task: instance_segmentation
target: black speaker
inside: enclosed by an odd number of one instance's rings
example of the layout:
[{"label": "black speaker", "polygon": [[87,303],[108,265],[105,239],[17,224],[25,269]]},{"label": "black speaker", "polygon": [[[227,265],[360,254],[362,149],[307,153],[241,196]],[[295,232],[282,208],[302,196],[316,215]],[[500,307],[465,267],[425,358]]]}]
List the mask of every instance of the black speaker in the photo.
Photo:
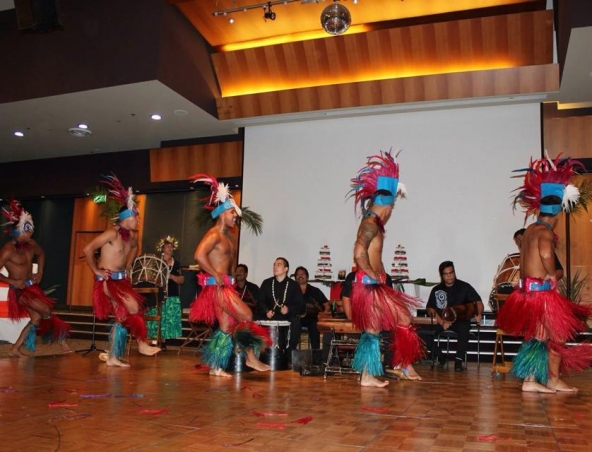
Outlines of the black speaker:
[{"label": "black speaker", "polygon": [[15,7],[18,25],[18,29],[23,32],[46,33],[57,30],[63,30],[63,26],[59,23],[57,3],[56,0],[14,0]]}]

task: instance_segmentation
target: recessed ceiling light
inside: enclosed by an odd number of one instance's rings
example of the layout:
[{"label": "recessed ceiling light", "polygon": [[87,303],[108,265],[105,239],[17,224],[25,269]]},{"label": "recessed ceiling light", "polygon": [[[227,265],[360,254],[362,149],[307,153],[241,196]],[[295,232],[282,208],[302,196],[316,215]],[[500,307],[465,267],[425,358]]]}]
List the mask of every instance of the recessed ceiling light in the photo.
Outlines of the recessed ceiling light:
[{"label": "recessed ceiling light", "polygon": [[17,137],[24,137],[24,133],[21,131],[15,131],[14,134]]},{"label": "recessed ceiling light", "polygon": [[174,110],[174,114],[181,116],[186,115],[189,113],[185,110],[181,109],[176,109],[178,110]]},{"label": "recessed ceiling light", "polygon": [[79,125],[78,123],[78,128],[83,129],[87,129],[90,127],[87,124],[81,123]]},{"label": "recessed ceiling light", "polygon": [[151,115],[151,119],[152,119],[156,121],[158,121],[162,119],[162,116],[158,114],[153,114]]}]

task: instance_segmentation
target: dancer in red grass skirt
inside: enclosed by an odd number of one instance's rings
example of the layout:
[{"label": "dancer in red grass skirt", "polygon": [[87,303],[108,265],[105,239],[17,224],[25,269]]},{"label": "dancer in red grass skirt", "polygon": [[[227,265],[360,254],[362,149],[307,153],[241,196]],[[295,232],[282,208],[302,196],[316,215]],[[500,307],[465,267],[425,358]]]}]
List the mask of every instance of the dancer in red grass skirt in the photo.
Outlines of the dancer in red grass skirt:
[{"label": "dancer in red grass skirt", "polygon": [[[8,276],[0,275],[0,281],[9,284],[8,304],[9,308],[9,316],[13,322],[30,316],[30,322],[23,329],[9,353],[13,357],[22,357],[27,356],[20,352],[20,348],[23,344],[27,350],[34,352],[36,348],[36,337],[40,336],[44,342],[51,343],[55,342],[59,343],[64,353],[72,353],[65,340],[69,333],[69,326],[51,312],[55,302],[44,294],[38,284],[42,279],[45,261],[45,253],[41,246],[31,238],[34,231],[34,225],[31,215],[15,200],[9,202],[8,207],[3,208],[2,214],[8,220],[6,233],[10,235],[11,240],[0,249],[0,268],[5,266],[8,272]],[[33,274],[33,261],[36,257],[37,264],[37,273]]]},{"label": "dancer in red grass skirt", "polygon": [[267,330],[252,322],[252,311],[242,300],[234,288],[232,275],[235,269],[237,252],[237,220],[241,212],[228,190],[228,186],[207,175],[198,174],[192,177],[193,181],[208,184],[212,192],[205,207],[216,222],[206,233],[197,246],[194,256],[202,271],[198,276],[198,283],[203,288],[192,304],[189,319],[193,322],[204,322],[211,326],[217,321],[219,326],[206,347],[202,357],[202,362],[210,367],[210,375],[226,377],[232,376],[226,372],[233,350],[239,351],[246,359],[245,365],[259,371],[268,371],[271,367],[258,360],[259,353],[271,344]]},{"label": "dancer in red grass skirt", "polygon": [[424,345],[411,324],[411,309],[420,305],[420,301],[386,285],[385,269],[382,260],[382,251],[385,232],[384,226],[389,220],[393,210],[396,198],[405,196],[405,187],[399,183],[399,165],[389,152],[381,154],[369,157],[366,165],[352,181],[352,195],[363,211],[363,217],[359,227],[354,248],[354,259],[358,269],[351,294],[351,315],[353,326],[364,331],[358,344],[354,358],[353,367],[362,373],[361,386],[385,387],[389,381],[379,381],[376,377],[384,374],[380,359],[379,335],[381,331],[392,331],[393,365],[387,371],[394,373],[399,379],[414,380],[422,380],[412,366],[424,353]]},{"label": "dancer in red grass skirt", "polygon": [[539,216],[536,222],[530,225],[524,234],[521,245],[520,266],[521,279],[517,287],[500,309],[496,324],[507,333],[518,336],[524,336],[524,342],[513,362],[511,371],[517,376],[524,379],[522,387],[523,392],[553,393],[558,392],[576,392],[577,388],[569,386],[560,378],[562,374],[588,367],[592,361],[592,346],[585,344],[569,347],[564,343],[574,339],[578,332],[586,330],[586,320],[592,313],[592,309],[574,303],[562,296],[557,289],[555,250],[557,238],[553,232],[562,211],[572,212],[580,200],[580,189],[568,183],[580,162],[557,157],[554,161],[547,159],[532,161],[526,172],[524,183],[515,201],[525,208],[527,217],[532,214]]}]

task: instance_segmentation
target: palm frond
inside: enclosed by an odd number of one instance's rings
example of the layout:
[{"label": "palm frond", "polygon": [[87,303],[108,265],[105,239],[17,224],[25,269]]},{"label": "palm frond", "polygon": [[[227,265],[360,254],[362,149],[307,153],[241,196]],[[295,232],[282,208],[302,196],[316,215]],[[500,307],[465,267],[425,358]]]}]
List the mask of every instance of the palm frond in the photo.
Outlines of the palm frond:
[{"label": "palm frond", "polygon": [[580,194],[579,200],[573,207],[570,214],[578,214],[583,210],[588,211],[588,206],[592,205],[592,187],[589,179],[584,179],[578,187]]},{"label": "palm frond", "polygon": [[[242,208],[242,217],[239,217],[239,226],[243,224],[255,235],[261,235],[263,230],[263,220],[261,215],[253,211],[248,207]],[[203,202],[199,202],[197,206],[196,222],[200,227],[209,228],[213,226],[215,221],[211,216],[211,210],[206,209]],[[202,200],[209,195],[209,191],[205,190],[198,190],[196,193],[199,199]]]},{"label": "palm frond", "polygon": [[[573,276],[572,276],[570,288],[570,295],[569,299],[576,304],[580,303],[583,295],[583,291],[585,288],[589,278],[587,275],[582,277],[581,271],[579,268]],[[567,278],[562,278],[558,284],[558,290],[563,297],[567,297]]]},{"label": "palm frond", "polygon": [[263,228],[263,220],[261,215],[251,210],[249,206],[242,209],[241,225],[243,222],[249,230],[255,235],[258,236],[262,234]]}]

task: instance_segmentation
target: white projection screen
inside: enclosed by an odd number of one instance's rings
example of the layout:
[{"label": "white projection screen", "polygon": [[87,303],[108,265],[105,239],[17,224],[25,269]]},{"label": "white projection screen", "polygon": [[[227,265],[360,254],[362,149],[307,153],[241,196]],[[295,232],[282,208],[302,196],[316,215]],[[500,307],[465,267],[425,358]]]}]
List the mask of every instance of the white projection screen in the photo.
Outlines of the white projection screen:
[{"label": "white projection screen", "polygon": [[[239,261],[249,266],[249,279],[258,284],[272,275],[272,262],[281,255],[289,260],[292,274],[297,266],[305,266],[313,278],[321,246],[329,245],[335,280],[339,269],[351,269],[353,246],[358,224],[352,199],[346,200],[350,180],[364,164],[367,156],[383,150],[400,149],[400,181],[407,186],[408,198],[397,201],[393,214],[386,228],[383,257],[386,268],[390,269],[396,247],[400,244],[406,248],[410,277],[439,281],[438,266],[444,259],[455,262],[457,277],[473,285],[486,304],[496,270],[505,255],[516,251],[512,236],[524,223],[523,213],[512,211],[512,191],[520,185],[520,179],[512,178],[512,170],[525,167],[530,157],[540,157],[540,105],[527,104],[463,108],[389,114],[249,127],[245,131],[245,148],[242,204],[261,214],[264,221],[264,233],[257,237],[245,230],[241,231]],[[422,287],[417,294],[426,301],[430,290]]]}]

